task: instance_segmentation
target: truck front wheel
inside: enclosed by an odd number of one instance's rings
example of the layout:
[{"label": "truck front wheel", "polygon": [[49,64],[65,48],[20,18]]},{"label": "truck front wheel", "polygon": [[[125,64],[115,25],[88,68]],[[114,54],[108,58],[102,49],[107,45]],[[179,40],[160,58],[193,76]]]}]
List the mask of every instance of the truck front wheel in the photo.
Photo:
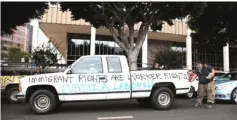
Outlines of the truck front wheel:
[{"label": "truck front wheel", "polygon": [[172,108],[174,101],[174,95],[173,93],[169,88],[165,87],[161,87],[159,88],[154,90],[151,97],[151,103],[154,108],[154,109],[161,110],[167,110],[172,109]]},{"label": "truck front wheel", "polygon": [[30,107],[33,111],[34,113],[39,114],[48,114],[52,112],[57,108],[58,102],[57,98],[55,94],[48,90],[38,90],[34,92],[30,97],[29,103]]}]

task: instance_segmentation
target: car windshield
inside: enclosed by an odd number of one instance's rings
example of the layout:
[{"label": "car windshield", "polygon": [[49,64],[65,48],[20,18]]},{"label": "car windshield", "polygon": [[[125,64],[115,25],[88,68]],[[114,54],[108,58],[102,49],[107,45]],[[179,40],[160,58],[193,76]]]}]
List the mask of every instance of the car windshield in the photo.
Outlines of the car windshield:
[{"label": "car windshield", "polygon": [[222,75],[217,77],[216,79],[219,80],[237,80],[237,73],[226,73],[228,74],[224,74]]}]

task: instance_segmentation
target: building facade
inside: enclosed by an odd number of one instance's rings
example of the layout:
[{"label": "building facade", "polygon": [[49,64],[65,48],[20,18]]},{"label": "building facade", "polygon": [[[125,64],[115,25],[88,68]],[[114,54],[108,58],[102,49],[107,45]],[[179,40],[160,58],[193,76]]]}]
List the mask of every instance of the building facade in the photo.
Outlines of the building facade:
[{"label": "building facade", "polygon": [[31,48],[30,44],[31,40],[30,27],[32,27],[28,24],[24,25],[26,26],[21,26],[17,27],[17,28],[12,35],[7,35],[1,36],[1,52],[6,53],[7,55],[9,48],[14,47],[20,48],[27,52],[29,52],[30,48]]},{"label": "building facade", "polygon": [[[105,28],[100,28],[96,29],[87,22],[83,20],[71,20],[71,11],[66,11],[64,12],[60,11],[60,6],[51,6],[42,17],[40,20],[34,20],[29,24],[33,26],[32,39],[32,50],[36,47],[49,41],[51,41],[53,47],[57,49],[59,56],[58,55],[59,63],[66,64],[71,64],[81,56],[86,55],[101,55],[106,54],[125,55],[124,51],[117,45],[113,39],[109,30]],[[138,57],[138,67],[151,67],[154,61],[155,53],[171,46],[173,49],[185,52],[182,56],[183,61],[184,62],[180,63],[182,68],[193,69],[196,62],[200,60],[212,63],[215,68],[225,71],[229,71],[230,69],[229,47],[228,45],[224,47],[221,50],[209,53],[206,51],[201,51],[192,44],[192,38],[190,37],[191,31],[188,27],[184,20],[174,20],[174,26],[169,26],[168,24],[164,24],[162,30],[154,32],[151,29],[146,36],[146,38]],[[135,36],[137,35],[140,24],[139,22],[134,28],[135,30]],[[236,62],[237,60],[235,56],[236,61],[234,63],[236,68]]]}]

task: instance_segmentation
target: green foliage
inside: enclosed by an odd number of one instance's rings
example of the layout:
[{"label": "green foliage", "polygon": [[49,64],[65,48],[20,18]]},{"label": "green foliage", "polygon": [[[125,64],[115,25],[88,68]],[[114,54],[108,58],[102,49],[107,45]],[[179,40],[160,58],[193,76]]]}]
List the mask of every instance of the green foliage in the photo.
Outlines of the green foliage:
[{"label": "green foliage", "polygon": [[170,49],[166,49],[168,50],[161,51],[156,54],[155,63],[159,63],[159,65],[163,65],[171,69],[182,68],[183,66],[182,61],[183,63],[183,58],[181,57],[185,56],[185,53],[183,52],[177,51]]},{"label": "green foliage", "polygon": [[192,33],[192,37],[195,43],[199,44],[199,46],[201,46],[205,45],[208,47],[222,48],[222,46],[226,45],[227,41],[229,44],[236,45],[237,43],[237,33],[236,35],[237,27],[237,16],[236,18],[237,10],[237,3],[235,2],[208,2],[208,6],[204,9],[204,13],[199,16],[190,16],[188,23],[191,29],[195,31],[195,33]]},{"label": "green foliage", "polygon": [[29,22],[30,19],[34,18],[39,19],[44,13],[46,8],[47,10],[48,6],[48,3],[46,2],[1,2],[1,35],[5,34],[9,34],[13,33],[14,29],[18,26],[24,25],[25,23]]},{"label": "green foliage", "polygon": [[32,55],[32,59],[37,66],[42,68],[44,72],[45,68],[50,67],[56,64],[58,60],[57,59],[57,53],[56,53],[54,48],[51,48],[47,46],[42,45],[42,47],[38,47],[33,51]]},{"label": "green foliage", "polygon": [[8,58],[9,61],[16,62],[21,62],[21,58],[24,58],[28,53],[25,52],[20,48],[13,47],[9,49]]},{"label": "green foliage", "polygon": [[189,14],[193,14],[198,15],[202,13],[202,9],[206,7],[206,3],[182,2],[75,2],[61,2],[62,10],[67,10],[68,8],[72,12],[73,18],[74,19],[84,19],[92,24],[93,26],[98,27],[109,27],[108,24],[115,28],[121,27],[127,25],[131,26],[130,25],[135,23],[144,22],[145,24],[149,24],[154,31],[159,30],[161,30],[163,22],[167,22],[172,25],[173,24],[172,20],[177,18],[181,18],[185,17]]},{"label": "green foliage", "polygon": [[8,56],[9,55],[3,52],[1,52],[1,60],[7,60]]}]

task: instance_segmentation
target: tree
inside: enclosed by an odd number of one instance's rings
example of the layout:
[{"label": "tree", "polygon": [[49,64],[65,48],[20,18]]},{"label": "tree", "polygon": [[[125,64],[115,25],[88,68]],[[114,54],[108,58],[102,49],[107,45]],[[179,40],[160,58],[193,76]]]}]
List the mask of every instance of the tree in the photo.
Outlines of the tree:
[{"label": "tree", "polygon": [[[146,36],[150,27],[153,31],[162,30],[162,25],[166,22],[172,25],[173,23],[173,19],[186,17],[188,15],[199,15],[202,13],[202,9],[206,7],[206,3],[192,3],[164,2],[99,2],[76,2],[78,3],[70,2],[60,2],[62,11],[70,10],[72,14],[72,18],[75,20],[81,19],[85,19],[85,21],[89,22],[96,28],[100,27],[104,27],[108,28],[117,44],[125,51],[128,57],[129,66],[131,70],[137,69],[137,58],[144,42]],[[135,24],[139,24],[137,23],[141,23],[137,34],[139,35],[135,36],[134,29]]]},{"label": "tree", "polygon": [[183,55],[186,53],[184,52],[177,51],[170,49],[172,48],[169,48],[163,51],[161,51],[156,54],[155,61],[153,62],[158,63],[160,64],[158,65],[162,65],[168,67],[170,69],[182,68],[183,67],[181,63],[183,62],[183,61],[182,57],[186,55]]},{"label": "tree", "polygon": [[21,60],[21,58],[26,58],[24,57],[28,54],[21,49],[22,48],[11,47],[9,50],[8,57],[6,58],[10,61],[15,62],[20,62]]},{"label": "tree", "polygon": [[35,19],[39,19],[44,13],[46,11],[44,10],[48,8],[48,3],[46,2],[1,2],[1,35],[6,34],[12,34],[18,25],[19,26],[23,25],[26,23],[30,21],[30,19],[37,18]]},{"label": "tree", "polygon": [[36,50],[35,48],[31,56],[32,58],[32,59],[36,65],[37,66],[41,68],[42,68],[43,72],[49,67],[50,67],[56,64],[58,60],[57,59],[57,54],[54,48],[52,48],[48,46],[44,46],[44,43],[41,47],[37,47]]},{"label": "tree", "polygon": [[8,56],[9,55],[3,52],[1,52],[1,60],[7,60]]},{"label": "tree", "polygon": [[206,46],[210,46],[211,48],[215,47],[217,48],[221,48],[226,45],[226,43],[232,44],[233,45],[237,45],[237,33],[236,35],[237,27],[237,17],[235,16],[237,13],[237,3],[235,2],[210,2],[204,10],[203,14],[199,16],[190,16],[188,23],[189,27],[194,31],[191,35],[195,43],[199,44],[199,46],[206,45]]}]

